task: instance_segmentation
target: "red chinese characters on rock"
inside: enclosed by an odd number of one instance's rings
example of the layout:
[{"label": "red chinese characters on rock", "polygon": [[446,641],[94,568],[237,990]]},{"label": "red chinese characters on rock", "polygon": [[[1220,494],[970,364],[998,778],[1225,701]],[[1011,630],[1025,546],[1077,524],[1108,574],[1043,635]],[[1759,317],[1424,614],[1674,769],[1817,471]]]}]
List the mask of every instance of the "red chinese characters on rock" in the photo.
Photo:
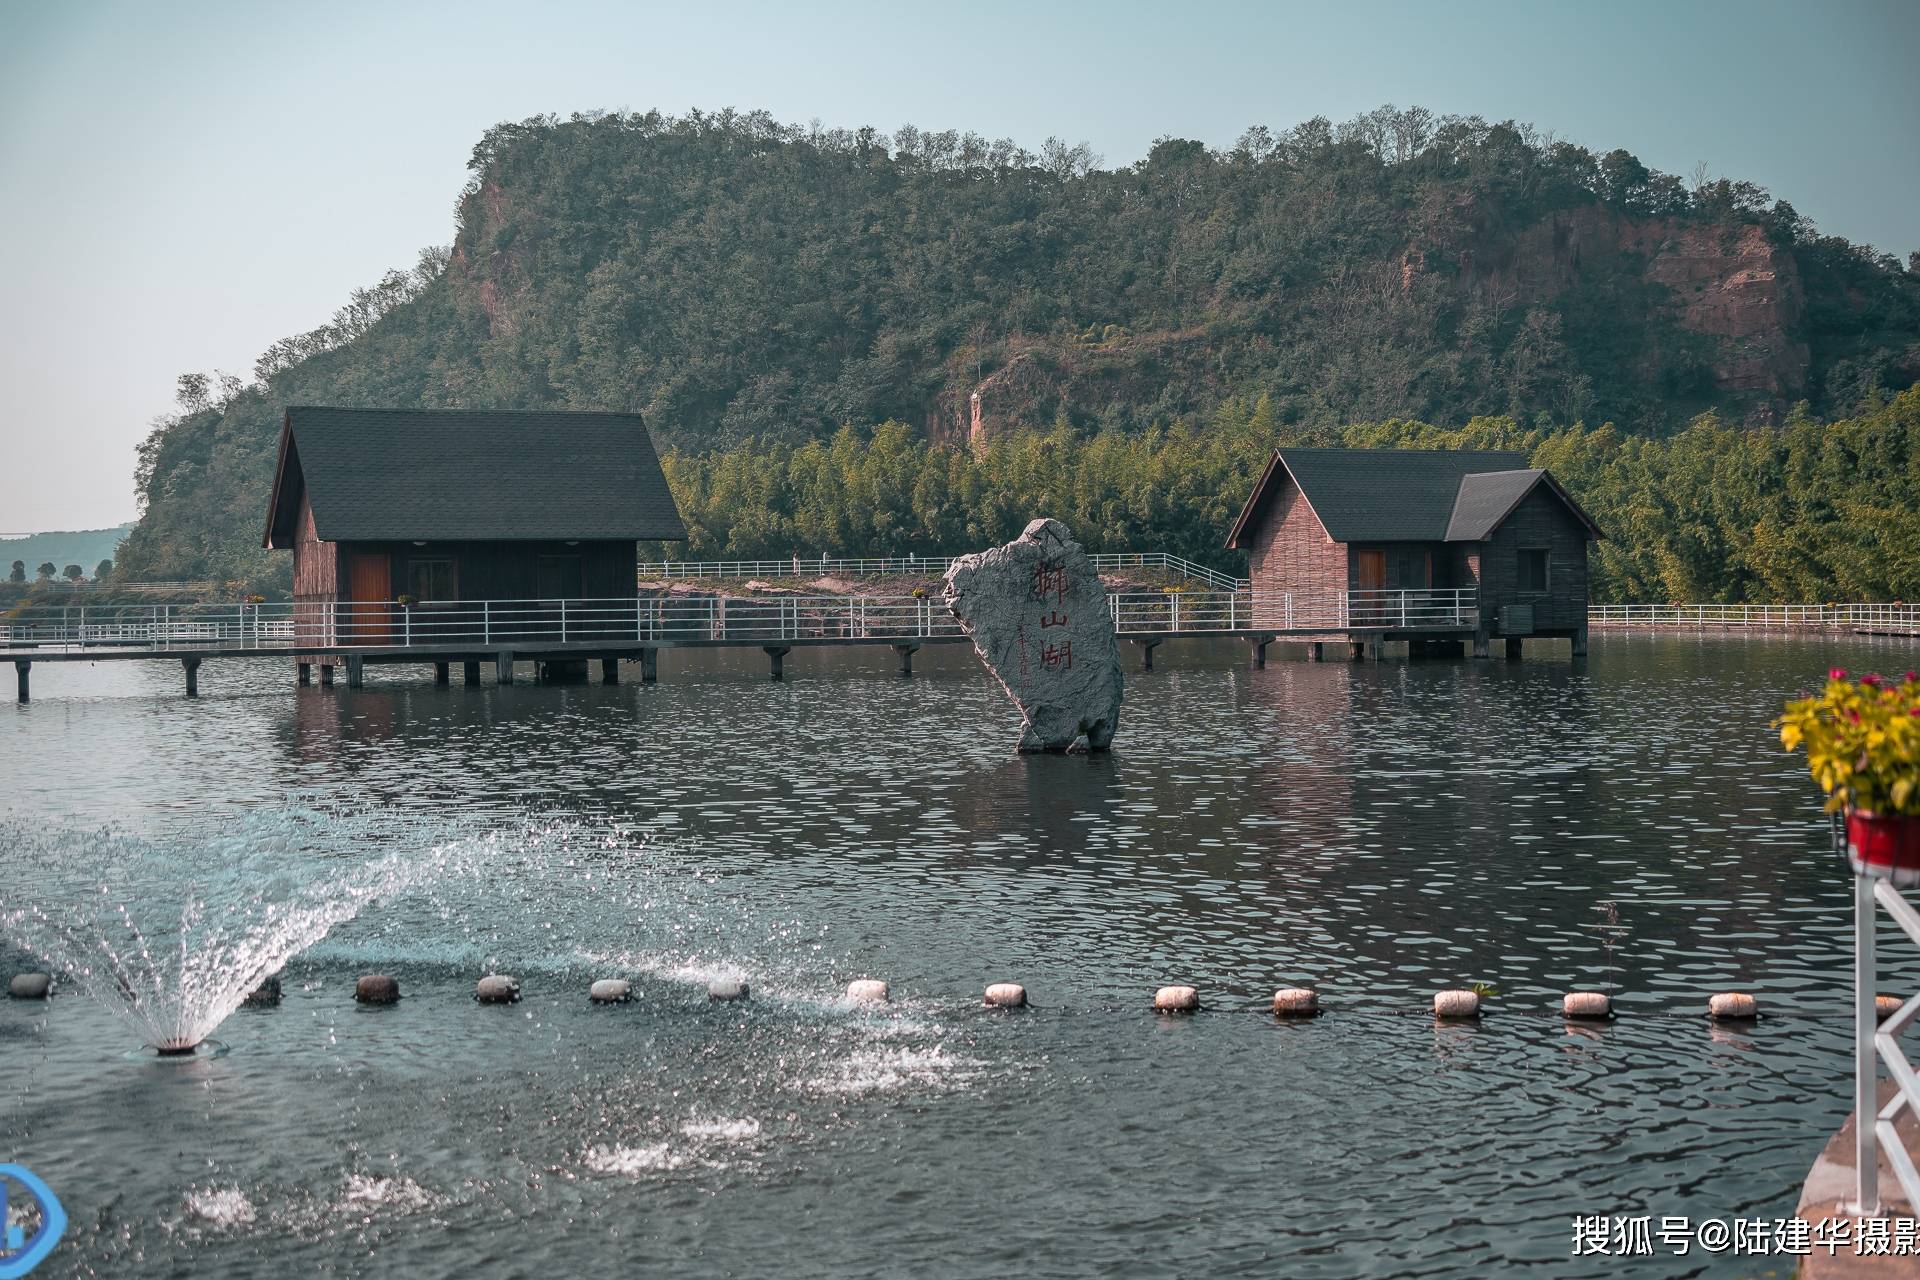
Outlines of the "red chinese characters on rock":
[{"label": "red chinese characters on rock", "polygon": [[[1029,596],[1032,601],[1062,603],[1068,590],[1067,570],[1063,561],[1050,559],[1036,564],[1032,569]],[[1041,669],[1047,671],[1069,670],[1072,666],[1072,643],[1047,644],[1040,653]],[[1048,611],[1038,619],[1041,630],[1067,626],[1069,622],[1068,614],[1056,608]],[[1027,674],[1025,626],[1020,632],[1022,676]]]},{"label": "red chinese characters on rock", "polygon": [[1036,601],[1045,601],[1051,595],[1055,602],[1063,602],[1068,586],[1066,569],[1063,562],[1058,560],[1044,560],[1034,566],[1032,572],[1029,599]]}]

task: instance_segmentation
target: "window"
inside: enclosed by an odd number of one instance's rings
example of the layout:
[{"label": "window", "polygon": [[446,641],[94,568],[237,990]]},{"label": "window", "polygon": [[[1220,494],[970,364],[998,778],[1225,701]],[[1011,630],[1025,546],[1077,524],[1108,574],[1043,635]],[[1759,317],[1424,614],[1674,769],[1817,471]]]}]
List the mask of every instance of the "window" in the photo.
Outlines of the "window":
[{"label": "window", "polygon": [[583,598],[582,556],[577,555],[541,555],[536,558],[536,598],[543,600]]},{"label": "window", "polygon": [[449,601],[457,598],[455,563],[451,558],[412,559],[408,566],[408,593],[418,601]]},{"label": "window", "polygon": [[1517,588],[1522,592],[1544,592],[1548,589],[1549,577],[1549,551],[1545,549],[1523,549],[1518,552]]}]

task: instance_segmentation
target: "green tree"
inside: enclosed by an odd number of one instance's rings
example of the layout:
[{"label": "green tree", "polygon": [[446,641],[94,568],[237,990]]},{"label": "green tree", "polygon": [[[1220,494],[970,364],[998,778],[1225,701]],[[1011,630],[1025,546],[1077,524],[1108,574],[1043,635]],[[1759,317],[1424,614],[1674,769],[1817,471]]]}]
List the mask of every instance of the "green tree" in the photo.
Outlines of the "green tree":
[{"label": "green tree", "polygon": [[78,582],[85,576],[84,571],[79,564],[68,564],[62,571],[62,575],[70,582]]},{"label": "green tree", "polygon": [[114,566],[111,559],[103,559],[96,565],[93,576],[96,581],[104,581],[111,575]]},{"label": "green tree", "polygon": [[20,584],[26,582],[26,568],[24,560],[16,560],[12,562],[9,581],[16,584]]},{"label": "green tree", "polygon": [[40,563],[36,570],[37,579],[44,582],[52,581],[56,572],[56,567],[51,561]]}]

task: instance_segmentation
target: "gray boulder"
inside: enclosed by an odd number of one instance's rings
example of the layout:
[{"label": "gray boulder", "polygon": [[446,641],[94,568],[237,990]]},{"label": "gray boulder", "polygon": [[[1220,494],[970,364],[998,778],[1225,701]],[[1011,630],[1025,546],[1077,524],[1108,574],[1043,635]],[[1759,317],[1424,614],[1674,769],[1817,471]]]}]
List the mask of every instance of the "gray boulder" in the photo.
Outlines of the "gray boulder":
[{"label": "gray boulder", "polygon": [[944,599],[970,637],[979,656],[1021,711],[1023,724],[1017,750],[1024,752],[1065,752],[1084,734],[1090,751],[1108,750],[1118,726],[1123,684],[1119,653],[1106,592],[1084,551],[1060,522],[1046,518],[1032,520],[1019,538],[1000,547],[957,559],[946,574]]}]

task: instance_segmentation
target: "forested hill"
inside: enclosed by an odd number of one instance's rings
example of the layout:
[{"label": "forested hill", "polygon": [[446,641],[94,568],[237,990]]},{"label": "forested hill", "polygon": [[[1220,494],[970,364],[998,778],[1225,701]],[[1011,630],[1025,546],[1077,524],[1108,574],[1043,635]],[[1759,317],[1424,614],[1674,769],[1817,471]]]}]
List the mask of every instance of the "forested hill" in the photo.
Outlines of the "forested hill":
[{"label": "forested hill", "polygon": [[1624,150],[1598,154],[1518,126],[1385,108],[1340,126],[1317,119],[1279,133],[1256,127],[1228,151],[1167,139],[1136,163],[1108,168],[1084,150],[1050,142],[1037,154],[967,134],[797,129],[758,115],[598,115],[497,126],[476,147],[452,245],[356,294],[328,325],[272,345],[246,379],[183,377],[180,414],[161,423],[138,458],[146,514],[121,556],[131,575],[264,581],[275,572],[257,548],[280,410],[287,403],[641,409],[663,446],[686,453],[792,446],[892,420],[929,445],[981,446],[1028,428],[1131,434],[1203,423],[1224,403],[1256,404],[1277,433],[1327,431],[1353,422],[1410,419],[1457,426],[1478,415],[1507,415],[1528,429],[1613,422],[1626,437],[1665,435],[1706,410],[1740,426],[1869,412],[1920,377],[1920,277],[1910,265],[1828,236],[1749,183],[1653,173]]}]

